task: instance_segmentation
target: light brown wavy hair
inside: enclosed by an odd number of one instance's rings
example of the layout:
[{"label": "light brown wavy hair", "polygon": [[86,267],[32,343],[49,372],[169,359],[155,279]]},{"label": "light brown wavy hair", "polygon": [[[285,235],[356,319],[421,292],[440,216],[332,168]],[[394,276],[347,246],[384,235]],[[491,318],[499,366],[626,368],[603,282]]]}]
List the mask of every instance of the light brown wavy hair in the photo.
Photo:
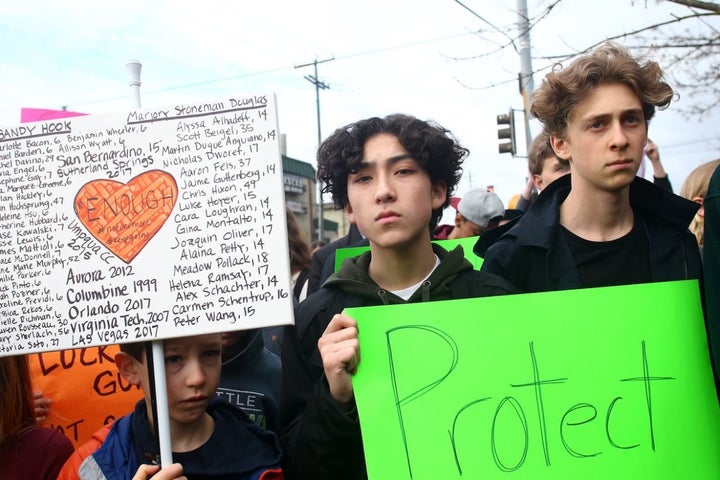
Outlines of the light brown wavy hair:
[{"label": "light brown wavy hair", "polygon": [[533,95],[531,111],[543,124],[550,136],[565,139],[567,127],[575,108],[597,85],[619,83],[627,86],[640,98],[646,124],[653,118],[656,108],[663,109],[669,105],[674,95],[672,88],[665,82],[662,70],[656,62],[645,58],[632,56],[626,48],[612,42],[607,42],[590,53],[576,58],[566,69],[557,63]]}]

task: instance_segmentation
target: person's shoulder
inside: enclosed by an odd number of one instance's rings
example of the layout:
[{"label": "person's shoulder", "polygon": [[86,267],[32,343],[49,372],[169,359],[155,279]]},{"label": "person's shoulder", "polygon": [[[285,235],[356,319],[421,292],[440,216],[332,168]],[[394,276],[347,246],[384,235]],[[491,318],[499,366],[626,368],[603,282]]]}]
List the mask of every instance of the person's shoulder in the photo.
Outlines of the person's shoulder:
[{"label": "person's shoulder", "polygon": [[236,431],[241,428],[247,430],[252,434],[257,434],[266,431],[254,421],[245,410],[238,406],[230,403],[222,397],[215,397],[209,402],[206,412],[215,420],[215,424],[223,427],[218,432],[223,435],[229,431]]},{"label": "person's shoulder", "polygon": [[[346,288],[348,279],[333,275],[323,287],[309,296],[295,308],[295,321],[294,330],[298,338],[302,338],[306,335],[314,337],[323,332],[333,315],[341,313],[343,309],[350,307],[366,306],[372,303],[376,290],[376,286],[369,284],[365,285],[356,280],[353,285],[356,291],[350,291]],[[351,260],[346,258],[346,262]]]},{"label": "person's shoulder", "polygon": [[72,480],[77,479],[79,470],[82,463],[102,446],[112,426],[112,422],[104,426],[93,434],[91,438],[76,449],[69,457],[63,466],[57,480]]},{"label": "person's shoulder", "polygon": [[214,435],[221,439],[223,438],[232,439],[244,445],[250,449],[249,444],[254,439],[270,448],[274,453],[279,455],[280,449],[279,441],[275,433],[262,427],[250,418],[246,411],[236,405],[231,404],[221,397],[216,397],[209,404],[206,411],[215,421],[215,430]]},{"label": "person's shoulder", "polygon": [[299,317],[306,318],[311,317],[328,306],[331,302],[335,294],[337,289],[331,288],[322,288],[307,297],[301,302],[298,305],[295,310],[296,317],[301,316]]},{"label": "person's shoulder", "polygon": [[315,325],[319,323],[326,323],[333,314],[338,313],[342,310],[342,306],[338,305],[343,302],[337,298],[343,295],[342,289],[335,287],[330,288],[326,287],[320,289],[309,296],[299,304],[295,310],[295,326],[298,336],[301,338],[308,329],[313,330],[317,328],[324,329],[327,325]]},{"label": "person's shoulder", "polygon": [[[113,428],[115,422],[110,422],[99,429],[93,434],[91,438],[86,444],[90,444],[94,442],[98,444],[102,444],[102,443],[108,435],[109,431]],[[125,417],[120,417],[123,418]]]},{"label": "person's shoulder", "polygon": [[499,261],[503,263],[508,263],[510,258],[517,252],[527,253],[527,248],[545,250],[549,249],[560,230],[559,218],[559,206],[570,191],[569,186],[569,173],[551,183],[538,197],[535,203],[526,213],[502,226],[489,230],[480,236],[473,249],[474,253],[488,261]]},{"label": "person's shoulder", "polygon": [[26,433],[24,440],[28,446],[32,445],[36,452],[43,455],[47,454],[51,454],[57,457],[65,457],[60,461],[63,462],[72,454],[74,449],[71,441],[62,433],[54,428],[35,426]]},{"label": "person's shoulder", "polygon": [[47,435],[46,441],[49,449],[59,452],[66,452],[68,457],[74,450],[73,445],[69,438],[59,431],[54,428],[42,428],[42,430],[48,430],[50,431]]},{"label": "person's shoulder", "polygon": [[451,291],[454,298],[463,298],[504,295],[509,294],[519,293],[519,290],[510,282],[499,275],[484,271],[472,270],[468,270],[461,273],[451,285]]},{"label": "person's shoulder", "polygon": [[676,231],[685,231],[700,207],[697,203],[674,194],[662,188],[643,178],[636,177],[630,186],[630,204],[634,212],[647,221],[661,227]]},{"label": "person's shoulder", "polygon": [[281,370],[281,361],[280,356],[276,353],[272,351],[265,346],[264,345],[260,357],[261,357],[262,365],[263,366],[269,369],[276,370]]},{"label": "person's shoulder", "polygon": [[208,404],[206,411],[215,419],[228,418],[236,419],[243,423],[250,424],[254,423],[245,410],[234,404],[229,403],[225,398],[217,396],[212,398]]},{"label": "person's shoulder", "polygon": [[337,241],[335,241],[321,247],[315,251],[312,255],[312,263],[315,263],[321,266],[325,263],[326,259],[339,247]]},{"label": "person's shoulder", "polygon": [[521,217],[518,217],[503,225],[501,225],[486,231],[480,236],[473,247],[473,253],[479,257],[484,258],[488,249],[515,226]]},{"label": "person's shoulder", "polygon": [[520,250],[522,245],[519,243],[519,239],[523,238],[523,232],[511,228],[502,235],[494,239],[490,242],[480,243],[476,243],[474,250],[475,253],[486,261],[495,257],[507,258]]},{"label": "person's shoulder", "polygon": [[[81,446],[82,452],[76,451],[63,468],[64,472],[71,462],[77,465],[78,478],[105,478],[102,466],[108,459],[116,459],[118,452],[127,450],[131,440],[132,419],[135,413],[130,413],[103,427],[94,433],[90,441]],[[136,410],[141,402],[136,403]]]},{"label": "person's shoulder", "polygon": [[134,411],[113,421],[113,422],[103,427],[94,433],[90,442],[94,441],[98,442],[99,446],[96,451],[102,448],[110,441],[128,442],[132,436],[133,420],[135,418],[136,412],[139,408],[143,408],[140,404],[144,404],[144,400],[137,401],[137,403]]},{"label": "person's shoulder", "polygon": [[62,445],[68,444],[72,445],[69,439],[61,432],[54,428],[36,426],[27,430],[27,432],[24,436],[24,440],[30,443],[35,442],[45,444],[43,443],[50,442]]},{"label": "person's shoulder", "polygon": [[356,229],[352,229],[348,234],[335,240],[324,246],[319,248],[312,256],[323,260],[327,259],[327,257],[338,249],[350,246],[362,240],[363,238]]}]

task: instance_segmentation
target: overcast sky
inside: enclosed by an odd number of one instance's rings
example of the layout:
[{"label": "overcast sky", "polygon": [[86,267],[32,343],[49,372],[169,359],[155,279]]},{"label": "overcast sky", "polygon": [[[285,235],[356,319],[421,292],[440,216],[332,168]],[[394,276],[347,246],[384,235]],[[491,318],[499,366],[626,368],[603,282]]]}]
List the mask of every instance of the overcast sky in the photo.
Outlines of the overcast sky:
[{"label": "overcast sky", "polygon": [[[519,56],[507,39],[515,36],[516,0],[463,0],[367,0],[357,3],[332,0],[193,1],[179,0],[70,1],[30,0],[5,3],[0,21],[3,52],[0,58],[0,125],[17,125],[22,107],[62,108],[89,113],[107,113],[129,110],[133,103],[124,64],[135,59],[143,64],[141,93],[143,108],[154,108],[224,98],[229,95],[272,92],[277,95],[280,130],[287,135],[287,155],[313,164],[318,135],[315,88],[304,76],[314,74],[312,67],[295,68],[300,65],[331,59],[318,65],[318,78],[330,87],[320,92],[322,137],[341,125],[370,116],[401,112],[437,121],[450,129],[471,152],[458,193],[493,183],[504,202],[522,189],[526,173],[526,160],[498,154],[495,115],[523,107],[516,80],[520,65]],[[653,0],[605,0],[601,3],[582,0],[528,0],[529,16],[535,19],[553,3],[555,8],[532,28],[531,41],[536,86],[552,62],[545,57],[571,53],[614,35],[689,12],[686,8]],[[677,112],[687,102],[681,90],[679,101],[652,121],[649,135],[656,141],[676,192],[689,171],[699,164],[720,156],[719,114],[700,121],[683,117]]]}]

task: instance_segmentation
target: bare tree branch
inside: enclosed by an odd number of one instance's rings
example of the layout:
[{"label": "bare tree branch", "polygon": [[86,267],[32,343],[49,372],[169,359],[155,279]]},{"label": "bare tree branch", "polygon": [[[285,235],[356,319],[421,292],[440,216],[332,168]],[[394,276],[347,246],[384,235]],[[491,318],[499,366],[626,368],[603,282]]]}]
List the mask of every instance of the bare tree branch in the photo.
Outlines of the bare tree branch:
[{"label": "bare tree branch", "polygon": [[[475,16],[492,27],[492,29],[501,34],[509,41],[503,44],[497,42],[481,36],[481,40],[491,42],[498,47],[492,51],[468,57],[456,57],[444,55],[448,60],[460,61],[475,60],[488,57],[502,51],[511,45],[517,53],[518,50],[514,42],[520,38],[519,32],[514,37],[505,31],[490,23],[463,4],[457,0],[454,1],[466,9]],[[540,14],[530,20],[529,30],[531,30],[540,22],[551,13],[551,11],[563,0],[555,0],[545,8]],[[479,35],[484,32],[478,29],[477,34]]]},{"label": "bare tree branch", "polygon": [[673,3],[686,6],[691,8],[695,8],[712,12],[716,14],[720,14],[720,4],[713,2],[702,1],[696,0],[667,0]]},{"label": "bare tree branch", "polygon": [[[711,19],[717,19],[720,14],[720,2],[712,2],[699,0],[667,0],[672,3],[685,6],[689,9],[685,15],[673,15],[667,20],[626,32],[605,38],[578,50],[555,55],[533,57],[540,65],[534,69],[533,75],[538,75],[552,68],[554,64],[566,61],[576,56],[589,52],[607,41],[634,40],[627,48],[634,49],[652,50],[658,57],[666,73],[672,80],[672,84],[677,88],[684,100],[681,112],[690,117],[703,117],[720,107],[720,33]],[[507,43],[499,42],[493,50],[465,59],[478,59],[499,53],[512,45],[517,38],[503,31]],[[512,78],[478,86],[470,86],[457,78],[458,83],[474,90],[483,90],[516,82],[518,79]],[[557,0],[541,13],[532,24],[531,29],[546,17],[560,0]],[[683,32],[672,26],[687,25]],[[494,30],[500,30],[493,25]]]},{"label": "bare tree branch", "polygon": [[623,39],[637,35],[647,31],[656,30],[664,26],[685,21],[685,20],[707,16],[717,16],[712,13],[696,13],[680,17],[675,17],[674,19],[658,23],[632,31],[608,37],[572,54],[557,55],[549,58],[561,58],[568,59],[576,55],[587,53],[605,42]]},{"label": "bare tree branch", "polygon": [[456,3],[461,6],[473,15],[507,38],[515,51],[518,52],[518,48],[515,44],[515,40],[506,32],[500,29],[490,22],[478,14],[478,13],[471,9],[460,1],[459,0],[455,0]]}]

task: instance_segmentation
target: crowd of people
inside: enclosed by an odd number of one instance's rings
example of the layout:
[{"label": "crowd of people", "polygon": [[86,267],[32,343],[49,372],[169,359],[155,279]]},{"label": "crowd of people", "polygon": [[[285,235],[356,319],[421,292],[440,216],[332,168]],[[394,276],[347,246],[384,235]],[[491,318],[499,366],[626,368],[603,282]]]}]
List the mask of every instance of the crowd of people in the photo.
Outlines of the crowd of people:
[{"label": "crowd of people", "polygon": [[[693,171],[675,196],[655,144],[648,139],[648,127],[657,110],[667,107],[675,95],[655,61],[635,57],[618,44],[609,43],[548,74],[532,97],[532,112],[544,126],[528,150],[528,179],[512,218],[496,194],[480,188],[454,198],[467,151],[444,126],[403,114],[363,119],[339,128],[322,142],[317,153],[318,179],[353,225],[347,236],[326,245],[307,245],[290,211],[286,210],[296,324],[284,327],[193,336],[163,341],[173,459],[176,463],[160,469],[146,344],[124,344],[114,358],[118,373],[131,384],[140,386],[144,396],[127,415],[106,426],[75,451],[61,433],[41,425],[50,403],[33,391],[25,357],[0,357],[0,478],[163,479],[367,479],[360,420],[351,379],[361,361],[357,321],[343,312],[348,307],[386,305],[691,279],[704,289],[703,248],[708,281],[718,285],[720,265],[720,160],[709,161]],[[484,259],[481,270],[474,269],[460,246],[448,251],[432,240],[478,237],[474,252]],[[718,355],[718,305],[715,296],[707,302],[707,326],[712,358]],[[339,247],[367,245],[366,253],[345,260],[335,273],[333,256]],[[645,155],[652,161],[653,183],[637,175]],[[450,202],[457,211],[452,225],[437,225]],[[233,399],[252,398],[235,404]]]}]

